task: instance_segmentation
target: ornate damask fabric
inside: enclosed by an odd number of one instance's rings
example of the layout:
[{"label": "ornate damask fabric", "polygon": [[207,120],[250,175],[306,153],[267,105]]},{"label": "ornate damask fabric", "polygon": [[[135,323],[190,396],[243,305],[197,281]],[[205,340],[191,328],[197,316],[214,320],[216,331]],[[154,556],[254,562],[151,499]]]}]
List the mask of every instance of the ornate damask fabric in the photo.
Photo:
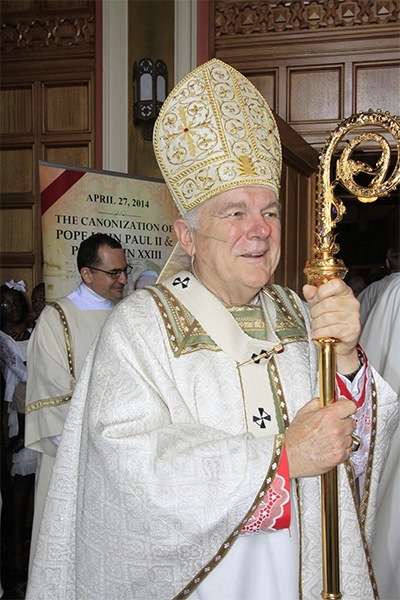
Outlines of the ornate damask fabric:
[{"label": "ornate damask fabric", "polygon": [[212,59],[189,73],[172,91],[164,102],[154,129],[153,144],[159,166],[178,209],[183,214],[214,196],[229,189],[255,185],[267,187],[279,195],[282,160],[282,151],[277,126],[271,110],[263,96],[248,79],[231,66],[217,59]]},{"label": "ornate damask fabric", "polygon": [[[174,328],[163,315],[154,297],[161,301],[162,293],[159,286],[153,293],[141,289],[120,303],[109,318],[87,360],[70,406],[53,474],[26,599],[79,600],[161,599],[201,597],[202,581],[207,585],[208,575],[218,576],[218,569],[242,564],[233,558],[245,547],[259,548],[259,557],[267,556],[275,534],[240,534],[270,488],[282,456],[283,434],[256,438],[248,434],[237,364],[217,347],[200,345],[207,342],[195,321],[186,333],[189,345],[196,337],[198,348],[174,353],[171,344]],[[347,600],[374,597],[369,576],[368,549],[372,531],[377,478],[388,448],[382,443],[383,429],[390,439],[392,423],[396,421],[396,403],[388,386],[376,375],[378,394],[369,406],[376,416],[376,400],[380,405],[369,456],[371,469],[365,484],[363,521],[360,527],[353,499],[352,465],[340,468],[342,552],[342,581]],[[299,481],[297,495],[291,503],[296,517],[300,519],[301,551],[293,537],[297,557],[301,556],[300,589],[303,599],[314,600],[321,593],[321,544],[319,494],[319,477]],[[289,421],[301,406],[315,396],[317,369],[316,348],[309,338],[286,345],[284,352],[273,357]],[[180,311],[171,308],[171,296],[164,295],[165,312],[185,321],[183,306]],[[241,570],[234,568],[232,574],[246,588],[245,564]],[[295,300],[309,332],[309,319],[299,299]],[[262,581],[263,591],[268,590],[268,582]]]},{"label": "ornate damask fabric", "polygon": [[[86,297],[92,300],[93,310],[81,310],[68,298],[61,298],[58,303],[61,313],[52,305],[45,307],[29,341],[28,350],[28,369],[25,441],[26,446],[39,453],[36,477],[35,505],[31,545],[31,554],[34,551],[38,530],[54,462],[58,447],[58,439],[62,432],[70,401],[79,375],[91,344],[112,309],[96,309],[104,305],[86,291]],[[84,286],[85,291],[90,289]]]},{"label": "ornate damask fabric", "polygon": [[[389,600],[400,596],[400,575],[399,571],[400,557],[400,523],[398,506],[400,491],[400,429],[397,428],[387,462],[380,485],[377,503],[377,533],[374,540],[373,555],[377,579],[381,592],[381,600]],[[400,372],[399,367],[400,345],[400,273],[394,273],[386,278],[386,286],[370,312],[362,331],[361,340],[370,358],[371,363],[392,387],[395,392],[400,396]]]},{"label": "ornate damask fabric", "polygon": [[[30,339],[28,347],[28,375],[26,421],[26,444],[38,451],[54,455],[57,449],[52,447],[52,437],[61,434],[69,402],[75,387],[77,377],[80,373],[90,346],[111,310],[80,310],[67,297],[58,301],[66,319],[64,323],[55,307],[50,305],[44,309]],[[67,326],[70,334],[64,334]]]}]

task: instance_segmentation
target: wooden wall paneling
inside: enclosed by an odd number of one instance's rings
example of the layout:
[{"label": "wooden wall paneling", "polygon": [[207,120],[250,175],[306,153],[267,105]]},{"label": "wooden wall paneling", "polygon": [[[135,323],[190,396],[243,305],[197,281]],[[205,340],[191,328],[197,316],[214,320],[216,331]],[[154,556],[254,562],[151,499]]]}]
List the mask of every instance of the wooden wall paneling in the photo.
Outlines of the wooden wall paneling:
[{"label": "wooden wall paneling", "polygon": [[35,156],[33,144],[24,144],[18,145],[16,144],[12,147],[3,145],[0,154],[1,176],[2,182],[1,187],[2,195],[16,193],[25,194],[34,192],[34,160]]},{"label": "wooden wall paneling", "polygon": [[29,298],[32,291],[36,284],[34,276],[33,265],[31,264],[24,266],[20,266],[15,260],[10,258],[8,262],[5,256],[2,260],[2,264],[0,272],[1,274],[1,284],[11,280],[18,281],[22,280],[25,281],[27,294]]},{"label": "wooden wall paneling", "polygon": [[54,74],[50,77],[44,78],[41,82],[41,93],[42,119],[40,127],[41,131],[41,159],[51,162],[58,162],[66,165],[93,168],[95,164],[95,131],[94,126],[95,104],[95,91],[94,73],[83,71],[78,77],[65,74],[61,77]]},{"label": "wooden wall paneling", "polygon": [[299,198],[300,176],[293,168],[288,168],[288,174],[287,178],[288,184],[287,188],[288,204],[287,215],[285,225],[287,232],[287,247],[285,253],[286,257],[285,264],[287,281],[287,285],[292,289],[294,289],[300,293],[302,291],[298,288],[297,283],[301,276],[305,263],[300,264],[300,250],[302,233],[299,226],[298,219],[298,215],[300,210],[300,206],[304,203],[304,209],[307,210],[306,199]]},{"label": "wooden wall paneling", "polygon": [[[71,9],[72,5],[76,8],[89,9],[91,2],[90,0],[57,0],[56,4],[56,8],[60,10]],[[41,5],[43,11],[47,10],[52,11],[54,10],[55,4],[54,0],[39,0]],[[35,0],[36,3],[38,0]]]},{"label": "wooden wall paneling", "polygon": [[[343,116],[345,117],[350,116],[353,112],[353,105],[354,107],[353,98],[353,62],[351,57],[344,57],[343,63],[344,65],[344,86],[343,91],[344,95],[343,102]],[[317,147],[322,148],[321,142]]]},{"label": "wooden wall paneling", "polygon": [[90,81],[75,81],[49,82],[45,81],[43,84],[43,133],[55,133],[62,132],[67,133],[90,132],[90,118],[91,114],[90,99],[91,95],[90,90]]},{"label": "wooden wall paneling", "polygon": [[[34,195],[29,195],[25,198],[20,195],[8,202],[2,202],[1,210],[0,229],[0,245],[2,253],[1,257],[0,280],[3,283],[13,278],[14,280],[25,279],[28,291],[32,289],[32,284],[35,280],[36,273],[34,268],[35,262],[35,220]],[[13,194],[8,197],[12,198]]]},{"label": "wooden wall paneling", "polygon": [[9,0],[2,4],[1,55],[2,64],[0,97],[1,103],[0,123],[1,141],[1,217],[0,240],[1,260],[0,277],[2,281],[12,277],[26,279],[29,291],[42,279],[41,238],[41,218],[38,167],[39,159],[84,167],[94,167],[96,146],[95,133],[95,9],[101,10],[101,2],[89,0]]},{"label": "wooden wall paneling", "polygon": [[287,122],[293,126],[303,123],[321,122],[328,123],[338,121],[343,113],[343,65],[334,64],[322,67],[318,65],[300,67],[288,67],[287,72],[287,103],[286,118]]},{"label": "wooden wall paneling", "polygon": [[[353,112],[357,112],[371,108],[375,110],[379,108],[394,115],[400,115],[400,60],[394,61],[368,61],[354,62],[353,67]],[[383,92],[387,89],[387,93]]]},{"label": "wooden wall paneling", "polygon": [[281,201],[282,205],[282,228],[281,259],[274,276],[274,282],[287,286],[301,294],[302,286],[307,282],[303,271],[307,261],[311,256],[311,242],[314,236],[313,223],[313,196],[315,188],[315,177],[308,178],[291,165],[284,164],[282,175]]},{"label": "wooden wall paneling", "polygon": [[318,164],[318,153],[309,145],[284,121],[277,115],[275,115],[282,143],[283,166],[280,198],[282,206],[282,232],[281,259],[273,278],[274,282],[287,286],[301,294],[301,289],[305,281],[303,270],[307,261],[311,256],[311,249],[315,224],[314,204],[316,171]]},{"label": "wooden wall paneling", "polygon": [[2,210],[1,229],[2,248],[5,253],[28,253],[33,255],[33,231],[32,206],[23,208],[19,207],[12,207]]},{"label": "wooden wall paneling", "polygon": [[[322,150],[325,140],[336,123],[354,112],[372,106],[367,101],[368,95],[374,102],[374,107],[378,106],[395,114],[399,113],[400,44],[399,27],[400,14],[396,8],[397,3],[371,0],[367,3],[321,0],[317,3],[301,0],[292,3],[236,0],[217,0],[212,5],[214,16],[214,39],[215,55],[248,75],[257,70],[257,78],[273,69],[279,71],[278,98],[275,109],[281,117],[291,123],[302,136],[318,150]],[[360,65],[359,71],[354,67]]]},{"label": "wooden wall paneling", "polygon": [[[34,6],[34,2],[37,2],[37,0],[7,0],[7,11],[13,13],[23,12],[27,12],[32,10]],[[4,7],[3,10],[4,12]]]},{"label": "wooden wall paneling", "polygon": [[91,167],[92,162],[91,158],[93,153],[91,144],[87,142],[77,143],[70,142],[58,143],[55,142],[51,143],[44,143],[42,147],[42,155],[44,161],[63,165],[72,166]]},{"label": "wooden wall paneling", "polygon": [[33,134],[33,95],[32,84],[24,84],[20,85],[13,85],[5,86],[0,92],[0,130],[3,135],[12,134]]},{"label": "wooden wall paneling", "polygon": [[[294,2],[266,2],[262,0],[215,0],[209,5],[213,15],[211,30],[214,54],[251,78],[270,103],[273,99],[275,110],[317,153],[321,152],[330,133],[341,120],[358,111],[378,108],[400,115],[400,47],[398,2],[373,0],[367,2],[320,0],[313,2],[302,0]],[[293,281],[294,270],[298,291],[302,275],[300,266],[310,255],[314,234],[315,176],[295,175],[285,161],[282,183],[283,225],[283,253],[281,263],[276,273],[276,280],[282,283]],[[272,94],[266,74],[277,72],[276,94]],[[398,221],[398,195],[395,201],[392,197],[394,220]],[[285,211],[298,221],[295,228],[285,220]],[[392,234],[390,245],[398,244],[398,228]],[[299,231],[307,231],[308,239],[304,240],[304,233],[296,238]],[[347,226],[349,218],[345,217],[343,227]],[[348,248],[348,240],[344,240],[344,247]]]},{"label": "wooden wall paneling", "polygon": [[56,9],[70,9],[72,5],[82,8],[87,8],[90,4],[90,0],[55,0],[45,0],[7,0],[7,12],[12,12],[12,13],[32,11],[37,5],[40,5],[40,10],[44,12],[48,10],[53,12],[56,4]]},{"label": "wooden wall paneling", "polygon": [[299,60],[301,66],[286,66],[286,90],[285,94],[286,102],[285,113],[287,122],[309,143],[320,151],[328,135],[344,117],[345,100],[344,96],[345,84],[345,64],[335,62],[329,65],[311,64]]},{"label": "wooden wall paneling", "polygon": [[296,285],[293,289],[299,291],[306,282],[306,277],[304,274],[304,268],[308,260],[312,259],[312,249],[315,239],[315,209],[316,187],[316,172],[311,177],[299,176],[298,181],[298,190],[297,197],[299,201],[297,205],[298,210],[297,215],[297,225],[299,234],[297,241],[297,258],[298,256],[296,272],[297,276]]},{"label": "wooden wall paneling", "polygon": [[269,105],[274,112],[278,112],[279,90],[279,72],[277,68],[272,70],[257,74],[247,73],[247,77],[260,92],[267,101]]}]

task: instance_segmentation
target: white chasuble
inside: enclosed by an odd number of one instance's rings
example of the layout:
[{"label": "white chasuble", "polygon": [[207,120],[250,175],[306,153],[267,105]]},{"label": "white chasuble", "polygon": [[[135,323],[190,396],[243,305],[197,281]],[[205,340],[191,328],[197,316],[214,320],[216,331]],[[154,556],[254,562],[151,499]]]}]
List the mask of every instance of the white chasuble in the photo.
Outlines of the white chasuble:
[{"label": "white chasuble", "polygon": [[[171,290],[160,284],[147,290],[138,290],[120,303],[110,315],[86,363],[71,402],[55,464],[27,593],[26,600],[133,600],[164,600],[194,598],[220,600],[227,581],[226,594],[234,589],[234,600],[277,600],[272,594],[278,589],[283,600],[299,593],[304,600],[315,600],[321,593],[321,546],[319,478],[301,479],[291,498],[292,513],[299,519],[300,539],[295,539],[296,525],[276,533],[241,534],[244,526],[265,497],[280,465],[285,433],[255,436],[247,429],[251,408],[244,407],[244,392],[238,363],[252,356],[229,357]],[[317,351],[311,340],[307,312],[296,294],[273,285],[265,289],[273,304],[276,317],[260,318],[260,307],[226,307],[250,338],[275,345],[275,338],[267,339],[265,322],[269,321],[285,351],[253,366],[267,372],[279,433],[302,406],[316,395]],[[340,469],[342,551],[342,582],[346,600],[373,599],[367,556],[345,467]],[[379,400],[376,441],[387,424],[394,420],[395,402],[384,382],[377,376],[375,403]],[[372,463],[365,491],[373,499],[387,446],[377,442],[371,452]],[[364,505],[362,528],[367,550],[373,525],[373,501]]]}]

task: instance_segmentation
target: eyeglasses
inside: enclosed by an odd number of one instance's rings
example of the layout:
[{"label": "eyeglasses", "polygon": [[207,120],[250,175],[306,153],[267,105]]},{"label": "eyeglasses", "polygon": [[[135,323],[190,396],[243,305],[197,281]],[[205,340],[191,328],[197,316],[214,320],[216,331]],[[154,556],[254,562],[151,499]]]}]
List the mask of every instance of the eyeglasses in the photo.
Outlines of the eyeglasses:
[{"label": "eyeglasses", "polygon": [[86,266],[91,270],[93,270],[102,272],[107,274],[113,279],[118,279],[121,275],[123,273],[127,276],[130,274],[133,268],[131,265],[127,265],[124,269],[116,269],[109,271],[108,271],[98,268],[91,266]]},{"label": "eyeglasses", "polygon": [[20,300],[17,300],[13,301],[8,301],[2,302],[0,306],[4,309],[7,310],[11,308],[12,306],[19,307],[23,305],[23,302]]}]

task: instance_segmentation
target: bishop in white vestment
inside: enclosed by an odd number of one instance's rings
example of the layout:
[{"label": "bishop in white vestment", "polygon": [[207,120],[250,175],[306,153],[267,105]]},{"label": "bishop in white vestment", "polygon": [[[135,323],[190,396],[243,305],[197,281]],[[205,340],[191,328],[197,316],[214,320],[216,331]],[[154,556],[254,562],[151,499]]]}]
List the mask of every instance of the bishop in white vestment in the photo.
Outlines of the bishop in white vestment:
[{"label": "bishop in white vestment", "polygon": [[[293,291],[268,283],[280,259],[280,194],[281,148],[275,120],[265,100],[245,77],[215,58],[192,72],[177,85],[164,104],[155,128],[154,145],[159,165],[182,216],[175,224],[180,253],[188,258],[184,267],[176,252],[156,285],[136,292],[119,304],[109,317],[87,359],[72,400],[53,472],[26,600],[164,599],[229,600],[313,600],[321,594],[320,473],[339,466],[341,583],[346,600],[370,599],[379,597],[370,556],[378,482],[398,416],[397,400],[389,385],[373,369],[359,344],[358,302],[343,281],[333,280],[320,287],[304,286],[305,303]],[[318,402],[317,350],[312,336],[338,337],[336,382],[340,401],[322,409]],[[360,439],[359,449],[354,448],[352,434]]]}]

